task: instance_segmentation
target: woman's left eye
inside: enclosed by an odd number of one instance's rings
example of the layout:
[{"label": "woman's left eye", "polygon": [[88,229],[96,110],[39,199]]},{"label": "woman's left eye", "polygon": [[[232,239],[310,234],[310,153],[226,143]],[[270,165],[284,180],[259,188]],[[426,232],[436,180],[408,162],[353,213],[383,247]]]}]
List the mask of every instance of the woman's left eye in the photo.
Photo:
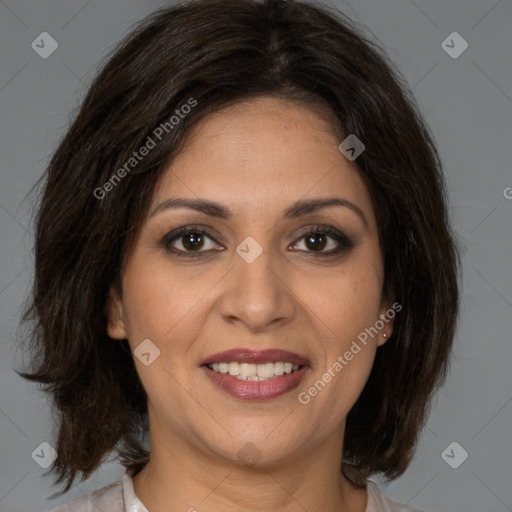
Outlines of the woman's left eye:
[{"label": "woman's left eye", "polygon": [[[315,253],[320,256],[329,256],[340,253],[354,247],[355,243],[343,233],[337,230],[330,228],[323,228],[315,227],[302,232],[296,242],[289,247],[295,250],[301,252]],[[197,257],[206,252],[210,252],[213,250],[222,250],[211,235],[201,229],[190,227],[188,228],[183,228],[164,237],[162,244],[167,251],[179,257]],[[302,244],[302,248],[298,247]]]},{"label": "woman's left eye", "polygon": [[[299,240],[302,241],[303,247],[306,247],[306,252],[316,253],[320,256],[331,256],[353,248],[356,244],[348,236],[341,232],[332,228],[326,228],[316,227],[301,233]],[[291,246],[296,247],[297,243]]]}]

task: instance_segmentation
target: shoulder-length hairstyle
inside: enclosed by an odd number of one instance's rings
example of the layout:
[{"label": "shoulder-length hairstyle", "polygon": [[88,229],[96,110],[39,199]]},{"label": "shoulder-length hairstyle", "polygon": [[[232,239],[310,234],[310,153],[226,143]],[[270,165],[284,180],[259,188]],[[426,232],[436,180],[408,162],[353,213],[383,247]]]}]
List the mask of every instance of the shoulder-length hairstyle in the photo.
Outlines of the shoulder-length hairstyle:
[{"label": "shoulder-length hairstyle", "polygon": [[[113,50],[91,84],[76,116],[45,171],[36,220],[34,288],[25,308],[22,325],[29,325],[30,372],[19,372],[23,377],[38,382],[51,397],[59,424],[54,445],[58,455],[51,468],[67,492],[79,472],[86,479],[110,454],[117,453],[122,464],[137,473],[149,458],[143,441],[148,429],[146,395],[137,375],[128,344],[107,337],[105,303],[110,287],[119,285],[123,263],[132,249],[159,178],[178,152],[188,131],[209,113],[254,97],[269,96],[290,100],[319,112],[343,138],[354,133],[366,147],[355,163],[372,197],[384,261],[384,294],[401,305],[390,340],[378,349],[370,378],[347,418],[341,471],[356,485],[364,485],[366,477],[377,472],[391,480],[406,471],[436,390],[446,377],[458,310],[458,256],[448,217],[442,167],[433,138],[401,74],[390,63],[383,50],[342,14],[327,6],[291,0],[194,0],[154,12],[144,20]],[[142,159],[132,160],[136,151],[148,144],[148,136],[157,143]],[[159,126],[162,137],[154,135]]]}]

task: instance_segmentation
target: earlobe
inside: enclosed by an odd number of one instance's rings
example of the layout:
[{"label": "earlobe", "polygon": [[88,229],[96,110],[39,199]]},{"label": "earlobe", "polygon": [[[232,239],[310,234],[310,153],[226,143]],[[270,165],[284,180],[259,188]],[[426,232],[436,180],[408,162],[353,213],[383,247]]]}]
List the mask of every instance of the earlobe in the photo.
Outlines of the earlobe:
[{"label": "earlobe", "polygon": [[379,346],[381,346],[386,343],[389,338],[390,334],[389,336],[386,332],[382,332],[384,333],[381,333],[378,339],[377,344]]},{"label": "earlobe", "polygon": [[394,318],[396,314],[395,306],[396,302],[392,307],[387,300],[382,310],[381,309],[379,325],[382,329],[379,329],[379,333],[377,341],[378,346],[384,345],[389,339],[393,331],[394,322]]},{"label": "earlobe", "polygon": [[107,333],[109,337],[120,340],[128,338],[127,337],[124,321],[122,302],[117,291],[112,286],[109,291],[105,307],[105,311],[107,318]]}]

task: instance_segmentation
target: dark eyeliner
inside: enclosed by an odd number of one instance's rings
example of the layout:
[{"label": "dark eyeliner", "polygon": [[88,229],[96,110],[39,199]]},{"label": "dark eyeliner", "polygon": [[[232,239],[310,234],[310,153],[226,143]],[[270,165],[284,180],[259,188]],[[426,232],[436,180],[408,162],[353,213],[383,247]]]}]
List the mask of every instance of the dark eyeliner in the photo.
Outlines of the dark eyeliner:
[{"label": "dark eyeliner", "polygon": [[217,242],[212,234],[198,227],[193,226],[184,226],[165,235],[161,242],[162,247],[168,252],[178,257],[193,258],[200,257],[204,257],[206,253],[211,253],[211,251],[183,251],[172,249],[171,246],[172,242],[184,236],[192,233],[206,236],[216,243]]},{"label": "dark eyeliner", "polygon": [[324,257],[333,256],[352,249],[357,245],[355,241],[342,232],[330,227],[318,225],[306,229],[300,232],[297,239],[297,242],[309,234],[322,235],[327,235],[339,243],[338,247],[327,252],[303,251],[296,251],[298,252],[302,252],[308,255],[312,254]]},{"label": "dark eyeliner", "polygon": [[[333,256],[349,250],[355,247],[356,243],[344,233],[332,228],[318,225],[308,228],[300,232],[297,236],[296,241],[291,244],[291,247],[306,236],[311,234],[328,236],[338,243],[338,247],[327,252],[306,251],[300,250],[296,252],[308,255],[320,256],[324,257]],[[168,253],[180,257],[191,258],[202,257],[211,254],[212,250],[204,251],[184,251],[172,249],[171,244],[178,239],[189,234],[198,234],[209,238],[218,245],[218,243],[214,236],[210,233],[201,228],[192,225],[179,228],[165,235],[161,241],[161,245]]]}]

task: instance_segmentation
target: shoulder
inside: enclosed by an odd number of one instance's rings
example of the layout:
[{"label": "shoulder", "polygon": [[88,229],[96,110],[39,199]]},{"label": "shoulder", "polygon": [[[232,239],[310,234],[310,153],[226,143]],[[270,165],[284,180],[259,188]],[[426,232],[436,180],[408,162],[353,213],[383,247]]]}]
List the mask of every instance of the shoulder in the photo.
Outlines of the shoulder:
[{"label": "shoulder", "polygon": [[96,490],[87,495],[72,501],[51,511],[54,512],[96,512],[99,510],[107,510],[110,512],[124,512],[123,490],[122,481],[120,480]]},{"label": "shoulder", "polygon": [[418,509],[406,504],[400,503],[384,495],[381,491],[376,483],[368,479],[367,484],[367,488],[368,498],[366,512],[423,512]]}]

